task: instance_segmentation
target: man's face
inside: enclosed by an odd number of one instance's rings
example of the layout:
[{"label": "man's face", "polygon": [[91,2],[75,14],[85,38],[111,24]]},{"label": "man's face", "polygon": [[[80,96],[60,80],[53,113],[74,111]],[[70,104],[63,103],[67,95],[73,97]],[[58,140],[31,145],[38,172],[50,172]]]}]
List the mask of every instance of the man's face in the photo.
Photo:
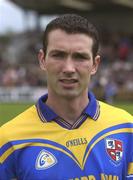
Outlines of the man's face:
[{"label": "man's face", "polygon": [[87,94],[91,75],[95,74],[96,73],[99,62],[99,56],[95,57],[95,59],[93,59],[92,49],[93,43],[93,39],[88,36],[84,34],[69,34],[62,30],[58,29],[50,32],[48,37],[48,41],[47,52],[40,51],[39,59],[42,70],[43,69],[46,71],[48,84],[48,91],[53,95],[68,98],[74,98],[78,96],[82,96]]}]

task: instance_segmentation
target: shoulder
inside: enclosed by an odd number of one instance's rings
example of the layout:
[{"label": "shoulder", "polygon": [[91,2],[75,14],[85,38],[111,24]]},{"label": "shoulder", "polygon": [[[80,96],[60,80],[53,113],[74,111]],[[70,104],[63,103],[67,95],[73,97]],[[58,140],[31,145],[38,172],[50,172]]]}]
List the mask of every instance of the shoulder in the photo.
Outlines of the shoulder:
[{"label": "shoulder", "polygon": [[29,119],[34,118],[36,114],[36,109],[34,105],[32,106],[24,111],[25,112],[20,113],[19,115],[12,119],[8,121],[8,122],[1,126],[2,129],[7,129],[13,126],[14,127],[16,125],[18,125],[28,120]]},{"label": "shoulder", "polygon": [[32,123],[36,122],[39,118],[36,110],[36,107],[33,105],[22,113],[17,116],[0,127],[0,144],[3,141],[9,141],[14,139],[26,129],[29,127],[31,127]]},{"label": "shoulder", "polygon": [[133,124],[133,116],[131,114],[124,110],[120,108],[118,108],[116,107],[103,102],[99,101],[100,107],[100,111],[102,116],[107,117],[113,119],[118,119],[122,120],[122,119],[126,121],[131,121]]}]

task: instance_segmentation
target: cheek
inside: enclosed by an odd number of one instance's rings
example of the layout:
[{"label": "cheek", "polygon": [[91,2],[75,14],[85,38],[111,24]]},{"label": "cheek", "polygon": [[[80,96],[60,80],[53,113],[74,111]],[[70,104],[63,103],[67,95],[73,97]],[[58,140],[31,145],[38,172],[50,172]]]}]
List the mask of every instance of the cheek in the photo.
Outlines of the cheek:
[{"label": "cheek", "polygon": [[90,75],[90,74],[92,70],[92,65],[90,65],[87,63],[85,64],[78,64],[77,68],[80,73],[82,73],[82,74],[87,76]]},{"label": "cheek", "polygon": [[49,81],[54,80],[55,80],[60,72],[60,70],[58,66],[52,63],[50,63],[46,65],[46,70],[47,78],[52,80]]},{"label": "cheek", "polygon": [[87,67],[88,74],[89,76],[93,74],[92,73],[94,69],[93,64],[89,64]]}]

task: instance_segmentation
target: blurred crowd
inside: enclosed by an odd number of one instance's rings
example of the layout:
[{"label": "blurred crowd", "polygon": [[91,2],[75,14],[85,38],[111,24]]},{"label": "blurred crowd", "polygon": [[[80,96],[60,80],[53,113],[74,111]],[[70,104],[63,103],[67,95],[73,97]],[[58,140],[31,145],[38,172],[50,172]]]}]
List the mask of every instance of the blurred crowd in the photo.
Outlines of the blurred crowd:
[{"label": "blurred crowd", "polygon": [[[16,35],[0,40],[0,87],[4,87],[11,88],[9,87],[34,86],[32,87],[41,86],[45,86],[47,85],[46,81],[46,77],[45,73],[40,70],[37,58],[38,51],[42,46],[41,44],[42,34],[34,31],[35,32],[28,32],[21,34]],[[94,78],[90,87],[96,90],[102,89],[105,99],[111,103],[112,101],[112,97],[117,95],[118,91],[125,91],[129,93],[133,93],[133,34],[127,34],[115,32],[112,33],[104,29],[101,33],[101,42],[99,52],[101,56],[102,63],[101,64],[98,72]]]}]

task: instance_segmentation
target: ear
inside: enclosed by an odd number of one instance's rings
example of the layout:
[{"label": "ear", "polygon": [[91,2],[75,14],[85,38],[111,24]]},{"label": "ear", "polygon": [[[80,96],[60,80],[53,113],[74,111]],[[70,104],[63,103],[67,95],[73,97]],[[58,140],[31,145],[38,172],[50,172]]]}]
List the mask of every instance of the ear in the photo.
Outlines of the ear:
[{"label": "ear", "polygon": [[45,64],[45,55],[43,49],[40,49],[38,54],[38,58],[40,66],[41,69],[44,70],[46,69]]},{"label": "ear", "polygon": [[100,56],[98,55],[94,58],[93,67],[92,65],[91,75],[93,75],[97,72],[100,62]]}]

